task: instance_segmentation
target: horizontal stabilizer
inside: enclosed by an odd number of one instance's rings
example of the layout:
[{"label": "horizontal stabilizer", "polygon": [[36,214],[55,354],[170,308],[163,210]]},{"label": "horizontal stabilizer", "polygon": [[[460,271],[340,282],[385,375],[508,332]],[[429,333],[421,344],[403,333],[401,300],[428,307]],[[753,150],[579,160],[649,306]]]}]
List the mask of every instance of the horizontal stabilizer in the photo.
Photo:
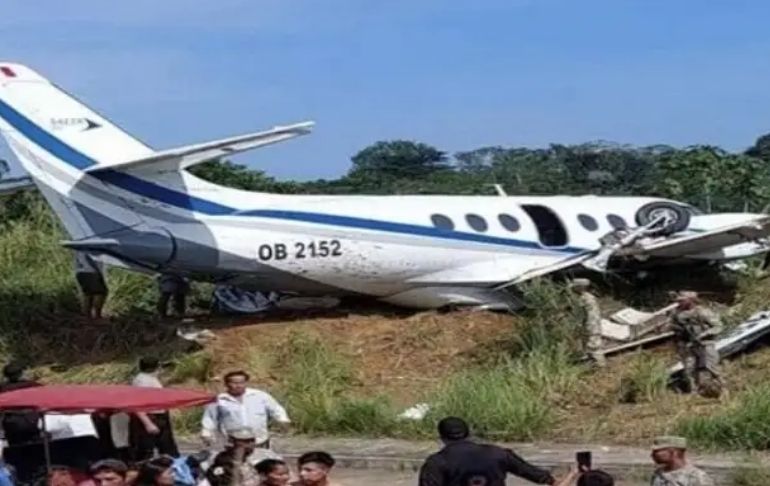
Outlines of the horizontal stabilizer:
[{"label": "horizontal stabilizer", "polygon": [[85,169],[86,172],[92,173],[106,170],[149,169],[156,171],[183,169],[193,165],[279,142],[310,133],[315,122],[303,122],[286,126],[277,126],[270,130],[248,134],[156,152],[147,157],[95,166]]},{"label": "horizontal stabilizer", "polygon": [[60,242],[63,247],[78,251],[92,251],[96,252],[103,251],[118,247],[120,246],[120,242],[116,239],[108,238],[87,238],[80,240],[65,240]]}]

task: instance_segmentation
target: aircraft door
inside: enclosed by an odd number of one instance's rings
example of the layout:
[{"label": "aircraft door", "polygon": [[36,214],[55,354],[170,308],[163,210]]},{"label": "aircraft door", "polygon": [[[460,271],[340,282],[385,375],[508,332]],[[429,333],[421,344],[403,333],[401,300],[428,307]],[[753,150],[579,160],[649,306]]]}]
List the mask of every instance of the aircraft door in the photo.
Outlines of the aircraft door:
[{"label": "aircraft door", "polygon": [[537,231],[539,241],[542,246],[551,248],[556,247],[565,247],[568,243],[568,233],[563,223],[553,210],[543,205],[529,204],[522,204],[521,208],[529,217],[533,222]]}]

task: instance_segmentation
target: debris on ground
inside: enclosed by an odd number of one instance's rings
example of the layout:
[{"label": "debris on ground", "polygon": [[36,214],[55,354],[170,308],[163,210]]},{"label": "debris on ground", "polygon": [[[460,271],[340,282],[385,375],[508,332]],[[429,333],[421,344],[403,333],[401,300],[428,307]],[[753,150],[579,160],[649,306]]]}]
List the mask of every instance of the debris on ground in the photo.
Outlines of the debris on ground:
[{"label": "debris on ground", "polygon": [[430,405],[426,403],[420,403],[408,408],[398,415],[398,418],[408,420],[416,420],[418,421],[424,419],[427,414],[430,410]]},{"label": "debris on ground", "polygon": [[177,328],[177,336],[187,341],[194,342],[202,346],[209,344],[218,338],[213,332],[208,329],[184,328]]}]

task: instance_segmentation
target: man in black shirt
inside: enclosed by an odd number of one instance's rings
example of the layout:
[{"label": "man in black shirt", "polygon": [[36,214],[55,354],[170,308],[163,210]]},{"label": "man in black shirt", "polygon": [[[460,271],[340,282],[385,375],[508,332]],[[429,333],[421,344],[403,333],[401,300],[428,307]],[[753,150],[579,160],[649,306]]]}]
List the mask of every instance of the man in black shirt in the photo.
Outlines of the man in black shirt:
[{"label": "man in black shirt", "polygon": [[554,477],[547,471],[531,465],[510,450],[492,445],[475,443],[469,440],[469,427],[461,418],[449,417],[441,420],[438,425],[438,431],[441,439],[445,446],[442,450],[430,456],[421,467],[419,478],[419,486],[469,486],[473,485],[496,486],[505,486],[506,475],[510,473],[538,484],[552,485],[556,482]]}]

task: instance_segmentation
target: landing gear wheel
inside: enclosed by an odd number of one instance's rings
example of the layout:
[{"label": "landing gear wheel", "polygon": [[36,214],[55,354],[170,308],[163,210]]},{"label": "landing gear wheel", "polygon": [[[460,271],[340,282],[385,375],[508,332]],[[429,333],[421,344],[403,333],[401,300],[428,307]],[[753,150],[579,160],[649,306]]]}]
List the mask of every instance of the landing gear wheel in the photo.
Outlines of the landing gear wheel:
[{"label": "landing gear wheel", "polygon": [[675,203],[665,202],[653,202],[641,207],[637,212],[635,217],[636,221],[639,226],[645,226],[662,217],[664,220],[661,227],[656,233],[657,236],[667,236],[684,230],[689,226],[690,218],[690,213],[683,207]]}]

